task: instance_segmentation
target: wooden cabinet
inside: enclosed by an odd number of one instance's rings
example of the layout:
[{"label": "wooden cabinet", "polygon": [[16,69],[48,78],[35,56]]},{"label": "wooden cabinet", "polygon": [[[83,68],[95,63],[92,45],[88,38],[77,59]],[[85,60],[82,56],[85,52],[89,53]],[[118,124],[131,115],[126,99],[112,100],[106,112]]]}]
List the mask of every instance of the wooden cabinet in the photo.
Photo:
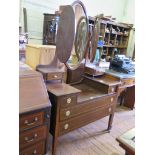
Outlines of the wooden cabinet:
[{"label": "wooden cabinet", "polygon": [[55,14],[44,14],[44,18],[43,33],[43,45],[55,45],[56,43],[56,37],[57,27],[59,19],[59,16]]},{"label": "wooden cabinet", "polygon": [[47,152],[48,146],[49,128],[50,124],[51,106],[43,79],[40,73],[38,73],[35,71],[30,70],[26,70],[24,71],[20,71],[20,75],[19,84],[20,88],[19,89],[19,154],[22,155],[32,155],[34,154],[43,155]]},{"label": "wooden cabinet", "polygon": [[[112,58],[115,54],[122,54],[126,55],[128,43],[130,32],[132,25],[120,23],[113,22],[111,21],[107,21],[101,18],[100,21],[100,31],[98,35],[98,48],[100,52],[100,56],[101,60],[105,54],[108,61],[110,59],[108,58]],[[90,32],[92,28],[93,29],[94,20],[95,20],[94,18],[90,17],[89,18],[89,22]]]}]

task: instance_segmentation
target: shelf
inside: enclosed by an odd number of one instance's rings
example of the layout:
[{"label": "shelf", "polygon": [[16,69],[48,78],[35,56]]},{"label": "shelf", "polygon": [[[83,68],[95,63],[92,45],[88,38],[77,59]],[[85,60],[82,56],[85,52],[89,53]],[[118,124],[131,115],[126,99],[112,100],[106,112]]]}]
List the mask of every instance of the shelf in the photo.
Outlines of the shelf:
[{"label": "shelf", "polygon": [[107,47],[116,48],[127,48],[127,46],[122,46],[110,45],[103,45],[103,47]]}]

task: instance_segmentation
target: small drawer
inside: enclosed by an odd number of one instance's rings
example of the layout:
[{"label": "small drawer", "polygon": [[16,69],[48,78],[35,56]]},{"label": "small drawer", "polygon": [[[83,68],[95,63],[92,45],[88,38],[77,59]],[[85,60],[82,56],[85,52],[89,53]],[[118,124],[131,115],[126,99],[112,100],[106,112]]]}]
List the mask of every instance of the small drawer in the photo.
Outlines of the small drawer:
[{"label": "small drawer", "polygon": [[26,147],[26,146],[31,145],[39,141],[40,140],[42,140],[46,138],[47,134],[47,126],[41,126],[39,127],[38,127],[34,129],[26,131],[22,133],[20,133],[20,137],[19,135],[20,139],[19,141],[20,147],[20,149]]},{"label": "small drawer", "polygon": [[71,106],[76,104],[77,102],[77,96],[75,95],[71,96],[68,96],[59,98],[60,107],[63,108]]},{"label": "small drawer", "polygon": [[35,113],[27,115],[21,116],[19,122],[19,126],[21,132],[23,130],[26,129],[40,125],[42,125],[44,121],[44,112],[39,112]]},{"label": "small drawer", "polygon": [[54,80],[63,79],[63,73],[48,73],[47,76],[47,80]]},{"label": "small drawer", "polygon": [[45,141],[41,141],[43,142],[40,142],[32,146],[22,150],[20,153],[20,155],[44,155],[45,149]]}]

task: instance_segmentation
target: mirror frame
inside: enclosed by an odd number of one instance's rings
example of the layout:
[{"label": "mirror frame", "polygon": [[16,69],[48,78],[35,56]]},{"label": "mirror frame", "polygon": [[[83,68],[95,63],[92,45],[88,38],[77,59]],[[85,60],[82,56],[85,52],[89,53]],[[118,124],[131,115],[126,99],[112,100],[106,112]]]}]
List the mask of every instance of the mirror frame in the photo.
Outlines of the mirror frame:
[{"label": "mirror frame", "polygon": [[[77,0],[75,1],[70,5],[73,7],[74,13],[75,13],[74,7],[77,5],[80,5],[82,7],[83,11],[83,12],[85,16],[84,16],[78,21],[77,26],[79,25],[81,20],[84,19],[86,20],[87,31],[86,38],[86,45],[83,53],[83,57],[82,60],[81,60],[77,63],[78,64],[73,67],[70,66],[67,62],[65,63],[68,69],[73,70],[77,69],[81,64],[82,62],[85,58],[85,56],[87,52],[89,46],[88,41],[89,43],[88,39],[89,41],[88,35],[89,31],[89,27],[88,25],[89,23],[87,14],[86,9],[84,5],[81,1]],[[78,30],[76,26],[76,30],[74,38],[73,47],[75,43],[75,41],[78,39],[76,39]],[[77,57],[77,59],[79,55],[78,54],[76,50],[75,51]],[[77,47],[74,48],[77,49]],[[85,62],[84,63],[85,65]]]}]

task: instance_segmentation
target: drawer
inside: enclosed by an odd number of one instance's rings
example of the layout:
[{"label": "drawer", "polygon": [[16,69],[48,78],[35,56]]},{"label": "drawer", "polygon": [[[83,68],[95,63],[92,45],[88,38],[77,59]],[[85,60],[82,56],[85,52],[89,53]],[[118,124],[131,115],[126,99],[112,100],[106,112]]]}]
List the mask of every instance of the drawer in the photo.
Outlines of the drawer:
[{"label": "drawer", "polygon": [[92,110],[94,110],[101,107],[107,107],[112,104],[115,104],[116,102],[116,96],[117,98],[116,94],[114,95],[107,96],[103,97],[98,98],[100,99],[95,99],[84,102],[71,107],[67,108],[60,109],[60,121],[68,119],[81,114],[88,112]]},{"label": "drawer", "polygon": [[63,77],[64,73],[48,73],[47,76],[47,80],[52,80],[63,79]]},{"label": "drawer", "polygon": [[45,141],[42,141],[38,143],[33,145],[33,146],[27,148],[22,150],[20,153],[20,155],[44,155],[45,149]]},{"label": "drawer", "polygon": [[71,96],[70,94],[69,96],[61,97],[58,99],[58,101],[60,105],[61,108],[69,107],[75,105],[77,102],[77,95],[73,95]]},{"label": "drawer", "polygon": [[26,129],[40,125],[42,125],[44,121],[44,112],[39,112],[35,113],[26,115],[20,117],[19,124],[20,131],[24,130],[25,129]]},{"label": "drawer", "polygon": [[114,113],[115,108],[115,104],[111,105],[110,105],[106,107],[101,107],[99,108],[88,112],[77,116],[69,119],[65,121],[61,122],[60,121],[59,135],[62,135],[68,132],[70,132],[70,131],[83,126],[88,124],[92,122],[102,118],[113,113]]},{"label": "drawer", "polygon": [[31,145],[41,140],[46,139],[47,135],[47,126],[41,126],[36,128],[20,133],[19,137],[21,138],[19,140],[20,148],[23,148],[29,145]]},{"label": "drawer", "polygon": [[134,85],[135,83],[135,79],[133,78],[129,79],[123,79],[121,80],[122,84],[122,86]]}]

